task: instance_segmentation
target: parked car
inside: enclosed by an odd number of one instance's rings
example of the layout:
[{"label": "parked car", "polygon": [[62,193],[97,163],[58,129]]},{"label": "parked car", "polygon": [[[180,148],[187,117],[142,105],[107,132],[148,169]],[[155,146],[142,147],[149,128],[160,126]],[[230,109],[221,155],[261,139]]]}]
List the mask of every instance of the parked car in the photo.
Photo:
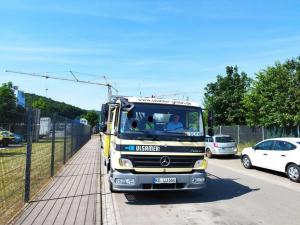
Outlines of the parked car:
[{"label": "parked car", "polygon": [[221,134],[219,135],[215,135],[211,137],[206,135],[205,142],[206,157],[211,158],[215,155],[230,155],[234,156],[237,152],[237,147],[236,143],[231,136],[227,135],[223,135]]},{"label": "parked car", "polygon": [[20,134],[13,133],[14,137],[14,140],[13,138],[12,143],[19,144],[23,142],[24,140],[24,136]]},{"label": "parked car", "polygon": [[11,132],[5,130],[1,130],[0,133],[0,145],[4,146],[2,147],[7,147],[9,144],[10,143],[14,140],[14,134]]},{"label": "parked car", "polygon": [[300,138],[276,138],[272,139],[268,139],[258,143],[255,146],[243,149],[241,159],[243,164],[245,168],[249,169],[253,167],[253,166],[260,167],[272,170],[286,173],[290,180],[296,182],[300,182]]}]

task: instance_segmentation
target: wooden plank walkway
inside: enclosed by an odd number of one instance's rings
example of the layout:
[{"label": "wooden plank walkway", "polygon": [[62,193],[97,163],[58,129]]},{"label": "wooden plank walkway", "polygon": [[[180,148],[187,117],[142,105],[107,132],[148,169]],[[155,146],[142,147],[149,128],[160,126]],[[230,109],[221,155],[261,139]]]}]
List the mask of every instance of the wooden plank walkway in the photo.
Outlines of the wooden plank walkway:
[{"label": "wooden plank walkway", "polygon": [[84,146],[77,153],[66,165],[62,171],[58,174],[39,196],[26,207],[14,224],[30,225],[32,224],[41,225],[64,224],[68,225],[75,224],[101,224],[101,208],[100,179],[100,145],[99,137],[95,136]]}]

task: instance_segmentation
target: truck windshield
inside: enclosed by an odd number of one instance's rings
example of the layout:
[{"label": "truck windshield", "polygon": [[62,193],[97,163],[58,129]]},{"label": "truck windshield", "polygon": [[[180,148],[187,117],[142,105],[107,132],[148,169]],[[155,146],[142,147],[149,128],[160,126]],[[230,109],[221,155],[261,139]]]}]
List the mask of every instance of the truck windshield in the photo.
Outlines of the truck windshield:
[{"label": "truck windshield", "polygon": [[135,136],[141,139],[145,138],[162,139],[170,139],[195,140],[200,138],[198,137],[204,137],[204,130],[202,118],[202,111],[200,107],[181,106],[152,104],[140,104],[136,103],[134,108],[130,113],[123,111],[121,113],[119,128],[119,133],[123,136]]}]

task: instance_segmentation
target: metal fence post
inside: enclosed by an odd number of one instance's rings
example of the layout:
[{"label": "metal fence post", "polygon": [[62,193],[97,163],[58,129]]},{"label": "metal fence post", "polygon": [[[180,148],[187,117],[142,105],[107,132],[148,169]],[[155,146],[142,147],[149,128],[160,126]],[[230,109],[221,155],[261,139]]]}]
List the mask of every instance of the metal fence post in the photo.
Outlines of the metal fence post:
[{"label": "metal fence post", "polygon": [[262,126],[262,140],[266,139],[265,138],[264,130],[264,126]]},{"label": "metal fence post", "polygon": [[73,132],[74,134],[73,129],[73,123],[71,123],[71,153],[72,157],[74,153],[73,150],[74,152],[73,144],[74,146],[73,137]]},{"label": "metal fence post", "polygon": [[52,143],[51,158],[51,167],[50,165],[51,169],[51,176],[54,176],[54,163],[55,159],[54,161],[55,157],[55,136],[56,120],[56,114],[53,115],[52,124]]},{"label": "metal fence post", "polygon": [[222,134],[222,126],[219,126],[219,134]]},{"label": "metal fence post", "polygon": [[31,137],[32,131],[32,109],[30,108],[28,108],[27,113],[27,122],[26,120],[27,126],[27,144],[26,159],[25,178],[25,186],[24,201],[27,202],[29,201],[30,197],[30,179],[31,165],[31,161],[32,143],[32,135]]},{"label": "metal fence post", "polygon": [[300,136],[300,125],[298,125],[297,127],[298,139]]},{"label": "metal fence post", "polygon": [[240,143],[240,127],[241,126],[237,125],[237,137],[238,141],[237,141],[239,145]]},{"label": "metal fence post", "polygon": [[65,121],[64,126],[64,143],[63,158],[63,164],[67,163],[66,162],[66,149],[67,135],[67,124]]}]

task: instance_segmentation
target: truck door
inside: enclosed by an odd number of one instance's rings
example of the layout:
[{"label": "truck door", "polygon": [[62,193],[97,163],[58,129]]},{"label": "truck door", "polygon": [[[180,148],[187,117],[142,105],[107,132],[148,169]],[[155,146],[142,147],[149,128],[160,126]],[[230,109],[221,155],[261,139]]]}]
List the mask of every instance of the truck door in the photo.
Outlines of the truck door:
[{"label": "truck door", "polygon": [[112,111],[112,115],[111,132],[111,138],[110,140],[111,144],[115,142],[116,137],[118,130],[119,114],[119,106],[117,105],[115,105],[114,109]]}]

